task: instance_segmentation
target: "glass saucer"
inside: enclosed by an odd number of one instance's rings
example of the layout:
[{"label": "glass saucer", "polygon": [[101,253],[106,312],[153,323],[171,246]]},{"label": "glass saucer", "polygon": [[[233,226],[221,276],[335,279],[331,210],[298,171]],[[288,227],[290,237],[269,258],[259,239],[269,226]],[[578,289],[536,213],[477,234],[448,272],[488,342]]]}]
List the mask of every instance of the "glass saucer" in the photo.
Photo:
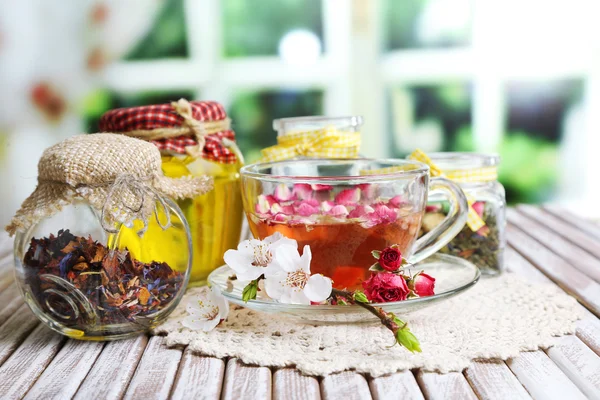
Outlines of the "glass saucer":
[{"label": "glass saucer", "polygon": [[[222,266],[211,273],[208,278],[210,286],[216,286],[230,302],[258,311],[278,314],[305,322],[316,323],[340,323],[373,321],[377,318],[359,306],[353,305],[297,305],[280,303],[259,292],[256,300],[251,300],[246,303],[242,300],[243,283],[236,280],[231,281],[227,279],[235,273],[229,266]],[[400,318],[412,312],[428,307],[458,294],[468,289],[477,283],[480,277],[480,272],[475,265],[463,259],[453,256],[442,254],[436,254],[410,267],[413,272],[423,271],[436,279],[435,286],[436,295],[395,302],[372,304],[387,311],[396,313]]]}]

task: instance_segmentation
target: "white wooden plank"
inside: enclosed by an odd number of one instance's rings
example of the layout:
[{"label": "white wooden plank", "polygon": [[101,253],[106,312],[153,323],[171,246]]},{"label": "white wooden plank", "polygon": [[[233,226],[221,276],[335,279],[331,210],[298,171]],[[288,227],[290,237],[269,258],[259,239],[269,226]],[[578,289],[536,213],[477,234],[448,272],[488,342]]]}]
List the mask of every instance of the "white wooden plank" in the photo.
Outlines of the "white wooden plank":
[{"label": "white wooden plank", "polygon": [[0,365],[2,365],[6,360],[26,337],[28,333],[34,329],[38,323],[38,319],[34,316],[26,305],[23,305],[15,311],[10,318],[7,319],[5,323],[0,326]]},{"label": "white wooden plank", "polygon": [[24,302],[19,293],[18,297],[13,297],[13,299],[6,304],[0,311],[0,327],[11,318],[20,308],[24,306]]},{"label": "white wooden plank", "polygon": [[530,217],[547,226],[567,240],[586,250],[600,259],[600,240],[595,237],[584,232],[578,227],[564,221],[544,211],[538,207],[529,205],[518,205],[518,211]]},{"label": "white wooden plank", "polygon": [[14,272],[12,268],[7,266],[0,269],[0,292],[4,291],[7,288],[14,283]]},{"label": "white wooden plank", "polygon": [[321,383],[321,392],[324,400],[335,400],[342,399],[346,400],[361,399],[370,399],[372,398],[367,380],[363,375],[349,371],[345,371],[343,372],[330,375],[324,377]]},{"label": "white wooden plank", "polygon": [[0,230],[0,258],[2,258],[11,254],[12,256],[14,239],[10,237],[9,236],[7,232],[3,230]]},{"label": "white wooden plank", "polygon": [[551,204],[543,205],[543,209],[547,212],[555,216],[566,222],[570,223],[577,226],[581,230],[600,239],[600,225],[576,215],[569,211],[559,206]]},{"label": "white wooden plank", "polygon": [[558,256],[522,231],[509,224],[507,228],[507,235],[509,244],[514,248],[564,290],[576,298],[596,315],[600,317],[600,285],[572,266],[566,261]]},{"label": "white wooden plank", "polygon": [[173,389],[171,399],[187,399],[219,399],[223,383],[225,364],[223,360],[217,358],[200,356],[195,354],[188,348],[183,355]]},{"label": "white wooden plank", "polygon": [[424,399],[422,392],[414,376],[411,371],[403,371],[397,373],[372,379],[369,383],[372,396],[376,400],[392,400],[400,398],[408,400],[420,400]]},{"label": "white wooden plank", "polygon": [[597,282],[600,282],[600,259],[574,244],[565,240],[559,235],[555,233],[549,228],[534,220],[520,213],[513,209],[509,209],[507,212],[508,221],[522,230],[561,257],[568,261],[580,271]]},{"label": "white wooden plank", "polygon": [[7,288],[0,292],[0,311],[7,307],[14,299],[18,299],[22,298],[20,293],[15,283],[13,283]]},{"label": "white wooden plank", "polygon": [[25,399],[54,399],[58,400],[63,399],[72,398],[75,394],[101,352],[104,346],[104,342],[92,342],[69,339],[65,344],[60,351],[54,358],[26,395]]},{"label": "white wooden plank", "polygon": [[67,338],[54,332],[42,325],[39,325],[25,340],[3,365],[0,369],[0,398],[5,399],[20,399],[29,389],[58,352]]},{"label": "white wooden plank", "polygon": [[91,398],[114,399],[121,399],[134,373],[146,346],[148,339],[144,334],[134,338],[107,343],[90,371],[75,395],[75,399],[87,400]]},{"label": "white wooden plank", "polygon": [[178,348],[168,348],[165,344],[166,337],[154,336],[150,339],[134,375],[125,394],[124,399],[163,399],[168,397],[175,379],[180,361],[182,356],[182,349]]},{"label": "white wooden plank", "polygon": [[320,393],[320,386],[317,378],[310,376],[302,375],[298,370],[290,368],[284,368],[276,371],[273,375],[273,394],[274,400],[286,400],[290,399],[295,400],[317,400],[321,398]]},{"label": "white wooden plank", "polygon": [[471,399],[476,400],[477,398],[465,377],[460,372],[453,372],[445,374],[441,374],[433,372],[423,372],[421,369],[417,374],[417,380],[425,397],[432,400],[441,399]]},{"label": "white wooden plank", "polygon": [[584,318],[577,322],[577,336],[591,349],[598,355],[600,356],[600,320],[596,319],[588,318]]},{"label": "white wooden plank", "polygon": [[579,339],[575,336],[569,335],[557,338],[557,344],[546,351],[547,354],[550,358],[584,394],[590,398],[595,398],[600,399],[600,357],[596,354]]},{"label": "white wooden plank", "polygon": [[543,351],[535,351],[533,352],[523,352],[517,357],[508,360],[507,364],[512,371],[534,399],[562,400],[566,399],[573,400],[585,399],[585,396],[577,387],[558,367]]},{"label": "white wooden plank", "polygon": [[529,399],[531,398],[525,389],[503,361],[485,360],[487,361],[476,361],[465,371],[465,375],[476,395],[481,399],[509,399],[513,400],[522,399]]},{"label": "white wooden plank", "polygon": [[236,400],[271,399],[272,395],[272,378],[270,368],[245,365],[236,358],[233,358],[228,361],[226,368],[222,396],[222,400]]}]

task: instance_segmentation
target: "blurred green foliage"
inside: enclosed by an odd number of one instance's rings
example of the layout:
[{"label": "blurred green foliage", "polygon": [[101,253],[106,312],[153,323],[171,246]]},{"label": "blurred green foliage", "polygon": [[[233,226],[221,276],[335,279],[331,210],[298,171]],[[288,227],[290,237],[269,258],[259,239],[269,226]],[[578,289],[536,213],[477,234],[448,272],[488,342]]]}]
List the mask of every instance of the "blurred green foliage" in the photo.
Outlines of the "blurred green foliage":
[{"label": "blurred green foliage", "polygon": [[505,135],[499,148],[499,153],[501,157],[501,162],[499,172],[499,179],[506,189],[507,200],[510,204],[523,203],[537,203],[545,201],[551,198],[555,189],[558,171],[557,165],[558,155],[558,145],[547,140],[532,137],[528,132],[512,132]]},{"label": "blurred green foliage", "polygon": [[317,34],[323,45],[323,33],[322,2],[318,0],[261,0],[257,1],[237,0],[222,0],[223,14],[223,31],[224,45],[223,54],[227,57],[258,56],[268,56],[277,55],[279,42],[283,35],[293,29],[305,29]]},{"label": "blurred green foliage", "polygon": [[228,112],[233,122],[233,127],[236,133],[239,145],[248,162],[254,162],[260,158],[260,149],[276,144],[276,133],[271,126],[274,119],[299,116],[319,115],[323,114],[323,92],[316,90],[309,91],[281,91],[239,92],[235,97]]},{"label": "blurred green foliage", "polygon": [[185,18],[183,0],[166,0],[164,5],[158,14],[151,29],[123,59],[130,61],[145,60],[165,58],[183,58],[188,57],[187,39]]},{"label": "blurred green foliage", "polygon": [[449,47],[464,46],[470,43],[471,28],[470,24],[459,28],[446,31],[434,40],[427,43],[422,40],[418,34],[418,27],[419,19],[422,18],[426,8],[437,0],[382,0],[381,14],[383,25],[383,50],[390,50],[429,47]]}]

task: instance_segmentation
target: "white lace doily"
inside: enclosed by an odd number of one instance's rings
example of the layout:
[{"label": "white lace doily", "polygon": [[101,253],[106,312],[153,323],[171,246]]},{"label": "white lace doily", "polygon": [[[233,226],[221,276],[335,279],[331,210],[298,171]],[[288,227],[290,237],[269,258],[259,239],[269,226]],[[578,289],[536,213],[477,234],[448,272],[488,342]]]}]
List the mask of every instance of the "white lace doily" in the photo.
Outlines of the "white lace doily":
[{"label": "white lace doily", "polygon": [[[411,329],[421,342],[422,352],[413,354],[395,344],[392,333],[377,323],[338,325],[316,325],[300,323],[236,306],[232,307],[227,321],[211,332],[193,331],[183,327],[180,321],[185,315],[186,297],[166,323],[155,329],[155,334],[167,334],[167,345],[188,345],[193,350],[215,357],[236,357],[246,363],[274,367],[294,366],[307,375],[323,375],[345,370],[352,370],[378,376],[406,369],[421,368],[431,371],[447,372],[464,370],[473,359],[505,359],[516,356],[520,351],[551,347],[554,337],[575,332],[575,321],[580,318],[575,300],[554,286],[531,284],[513,274],[505,274],[498,278],[483,279],[472,289],[456,297],[416,312],[400,317],[408,321]],[[199,293],[206,288],[192,288],[185,297]]]}]

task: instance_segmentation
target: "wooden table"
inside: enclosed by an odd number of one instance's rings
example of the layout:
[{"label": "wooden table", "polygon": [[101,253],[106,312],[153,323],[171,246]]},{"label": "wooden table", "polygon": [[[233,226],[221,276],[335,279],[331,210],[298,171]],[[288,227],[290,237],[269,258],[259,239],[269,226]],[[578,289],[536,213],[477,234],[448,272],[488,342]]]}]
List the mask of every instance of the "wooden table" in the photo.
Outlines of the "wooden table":
[{"label": "wooden table", "polygon": [[12,242],[3,235],[0,240],[0,399],[25,398],[87,399],[91,398],[188,399],[196,398],[253,399],[271,398],[282,399],[400,399],[449,399],[495,398],[500,399],[561,399],[600,398],[600,245],[600,226],[578,218],[556,207],[520,206],[508,212],[508,248],[506,262],[509,269],[536,282],[552,282],[580,301],[585,317],[578,323],[577,334],[561,337],[556,346],[544,351],[525,352],[505,362],[476,361],[462,373],[440,374],[416,370],[402,372],[376,379],[353,372],[334,374],[321,379],[303,376],[292,368],[276,369],[244,365],[235,359],[218,359],[194,354],[184,348],[167,348],[162,337],[141,336],[128,340],[104,343],[84,342],[65,338],[42,326],[23,302],[13,281],[12,266]]}]

